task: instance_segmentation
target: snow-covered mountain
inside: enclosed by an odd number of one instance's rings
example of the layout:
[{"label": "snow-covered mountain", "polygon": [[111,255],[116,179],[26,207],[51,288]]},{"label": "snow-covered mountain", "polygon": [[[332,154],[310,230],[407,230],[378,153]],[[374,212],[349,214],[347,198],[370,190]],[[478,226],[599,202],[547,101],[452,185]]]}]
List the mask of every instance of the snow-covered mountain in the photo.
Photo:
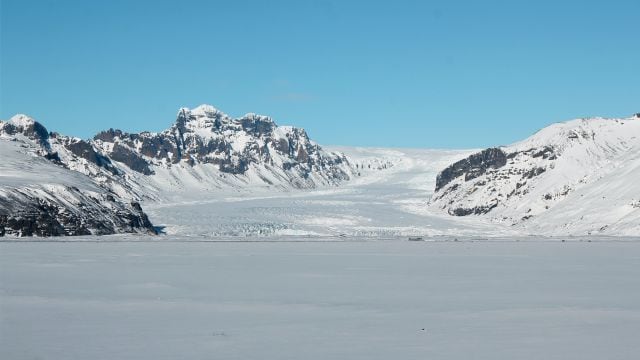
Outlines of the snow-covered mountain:
[{"label": "snow-covered mountain", "polygon": [[451,165],[439,173],[436,182],[436,190],[430,202],[430,208],[456,216],[477,215],[499,223],[504,223],[534,234],[594,234],[635,235],[640,234],[640,177],[640,114],[622,119],[589,118],[570,121],[549,126],[525,140],[509,146],[487,149],[472,155]]},{"label": "snow-covered mountain", "polygon": [[61,144],[51,140],[50,135],[42,125],[25,116],[17,116],[8,122],[0,122],[0,235],[32,236],[77,235],[125,233],[130,232],[155,233],[155,230],[138,202],[124,199],[90,177],[66,167],[52,145],[57,146]]},{"label": "snow-covered mountain", "polygon": [[[180,108],[176,122],[168,129],[159,133],[146,132],[134,134],[112,129],[101,132],[89,141],[49,132],[42,124],[25,115],[17,115],[6,122],[0,122],[0,150],[2,171],[0,175],[0,227],[15,234],[66,235],[93,233],[101,234],[127,231],[154,230],[136,201],[175,198],[201,198],[209,193],[224,189],[240,190],[249,188],[306,189],[324,185],[336,185],[358,174],[343,154],[325,151],[308,137],[303,129],[287,126],[277,126],[271,118],[253,114],[234,119],[208,105],[202,105],[192,110]],[[31,230],[32,225],[16,225],[16,221],[43,222],[35,219],[44,214],[62,224],[62,228]],[[141,223],[127,227],[119,220],[131,218],[130,214],[139,214]],[[69,226],[70,221],[56,213],[73,214],[74,222],[82,222],[82,226]],[[17,211],[21,214],[17,219],[11,216]],[[29,165],[34,177],[27,176]]]},{"label": "snow-covered mountain", "polygon": [[283,189],[299,188],[313,188],[324,185],[336,185],[354,175],[354,171],[348,160],[343,154],[325,151],[317,144],[311,140],[303,129],[287,126],[279,126],[269,117],[253,114],[234,119],[209,105],[201,105],[191,110],[186,108],[179,109],[176,122],[168,129],[158,133],[145,132],[137,134],[131,134],[112,129],[97,134],[91,143],[100,154],[114,161],[132,177],[161,193],[187,191],[214,191],[221,188],[240,188],[250,186],[259,186]]}]

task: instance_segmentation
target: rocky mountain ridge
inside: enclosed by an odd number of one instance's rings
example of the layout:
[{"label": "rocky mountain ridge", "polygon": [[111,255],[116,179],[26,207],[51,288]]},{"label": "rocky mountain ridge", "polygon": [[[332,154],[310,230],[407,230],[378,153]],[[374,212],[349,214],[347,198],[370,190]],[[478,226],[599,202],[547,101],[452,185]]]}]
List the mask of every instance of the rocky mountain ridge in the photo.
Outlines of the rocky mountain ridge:
[{"label": "rocky mountain ridge", "polygon": [[[16,182],[0,185],[3,204],[0,210],[0,234],[47,235],[105,234],[125,231],[154,230],[137,201],[145,199],[158,199],[165,194],[187,192],[200,196],[203,192],[228,187],[237,189],[248,186],[261,186],[281,189],[310,188],[326,185],[336,185],[353,177],[356,172],[344,154],[324,151],[320,146],[311,140],[303,129],[287,126],[277,126],[270,117],[249,114],[235,120],[207,104],[194,109],[180,108],[175,124],[160,133],[144,132],[135,134],[113,129],[100,132],[93,139],[85,140],[50,132],[40,123],[25,115],[17,115],[5,122],[0,122],[0,140],[4,141],[3,152],[12,153],[4,158],[22,157],[30,161],[36,156],[47,163],[38,162],[44,169],[43,178],[53,165],[67,172],[59,179],[38,182],[35,188]],[[82,180],[92,189],[91,193],[66,185],[66,176],[76,172],[87,178]],[[15,162],[12,169],[19,179],[21,163]],[[65,212],[79,215],[68,218],[56,215]],[[70,226],[72,222],[87,224],[87,226]],[[16,211],[22,214],[17,217],[10,216]],[[103,220],[91,223],[91,218]]]},{"label": "rocky mountain ridge", "polygon": [[155,234],[156,231],[138,202],[128,199],[124,199],[87,176],[63,166],[61,160],[55,152],[43,153],[40,141],[45,133],[41,131],[32,132],[35,124],[17,125],[13,123],[0,123],[0,153],[2,157],[0,164],[0,235],[23,236],[102,235],[120,233],[146,233]]},{"label": "rocky mountain ridge", "polygon": [[311,140],[303,129],[287,126],[279,126],[269,117],[253,114],[248,114],[235,120],[209,105],[202,105],[194,109],[183,108],[179,110],[175,123],[167,130],[157,133],[146,132],[134,134],[112,129],[101,132],[94,137],[92,144],[100,153],[138,173],[145,175],[155,175],[158,169],[170,169],[175,166],[208,166],[223,175],[243,177],[250,182],[280,187],[311,188],[323,185],[336,185],[349,179],[354,174],[347,158],[343,154],[326,152],[317,144]]}]

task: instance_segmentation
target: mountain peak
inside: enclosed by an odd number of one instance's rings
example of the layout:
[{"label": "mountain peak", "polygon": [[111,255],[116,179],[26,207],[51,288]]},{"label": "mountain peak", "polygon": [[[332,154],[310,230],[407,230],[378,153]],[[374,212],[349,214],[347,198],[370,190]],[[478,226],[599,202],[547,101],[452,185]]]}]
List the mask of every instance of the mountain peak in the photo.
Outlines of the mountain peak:
[{"label": "mountain peak", "polygon": [[190,112],[191,115],[197,118],[203,117],[210,118],[228,118],[229,116],[218,109],[211,105],[206,104],[202,104],[192,109],[185,108],[181,108],[180,111]]},{"label": "mountain peak", "polygon": [[23,114],[17,114],[10,118],[8,122],[17,127],[28,127],[33,125],[37,122],[34,119],[27,115]]},{"label": "mountain peak", "polygon": [[212,128],[220,128],[224,124],[231,122],[231,117],[210,105],[203,104],[191,109],[184,107],[179,109],[175,126],[182,132],[184,132],[188,129],[195,130],[205,129],[210,132]]},{"label": "mountain peak", "polygon": [[10,135],[17,133],[21,133],[24,135],[39,141],[41,145],[47,147],[47,140],[49,136],[48,130],[41,124],[32,118],[24,114],[16,114],[8,122],[0,123],[0,131]]}]

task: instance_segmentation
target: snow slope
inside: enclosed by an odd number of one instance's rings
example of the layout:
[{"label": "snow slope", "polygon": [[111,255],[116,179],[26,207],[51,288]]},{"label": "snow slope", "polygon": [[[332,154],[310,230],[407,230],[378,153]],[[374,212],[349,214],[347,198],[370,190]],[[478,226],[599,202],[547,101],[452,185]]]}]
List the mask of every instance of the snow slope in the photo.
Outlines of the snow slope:
[{"label": "snow slope", "polygon": [[580,119],[552,125],[543,129],[526,140],[504,147],[484,150],[446,168],[438,176],[436,191],[430,203],[430,209],[458,216],[476,215],[496,223],[507,224],[525,233],[558,235],[563,234],[583,235],[588,234],[636,235],[640,233],[640,182],[634,181],[640,177],[640,118],[635,116],[627,119],[606,119],[602,118]]},{"label": "snow slope", "polygon": [[50,236],[55,235],[70,235],[109,234],[127,232],[155,233],[155,230],[138,204],[124,201],[114,194],[101,187],[90,178],[80,173],[55,164],[37,154],[38,148],[34,147],[31,140],[19,137],[0,137],[0,153],[2,157],[0,164],[0,236],[7,235],[23,236],[28,235]]}]

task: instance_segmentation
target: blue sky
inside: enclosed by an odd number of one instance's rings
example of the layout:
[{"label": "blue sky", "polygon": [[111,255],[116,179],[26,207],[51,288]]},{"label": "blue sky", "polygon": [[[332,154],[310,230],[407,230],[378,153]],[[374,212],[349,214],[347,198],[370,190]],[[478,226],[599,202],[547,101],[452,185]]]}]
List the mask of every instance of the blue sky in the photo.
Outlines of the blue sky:
[{"label": "blue sky", "polygon": [[103,128],[114,127],[129,131],[162,130],[172,123],[179,107],[209,103],[234,117],[251,111],[272,116],[279,124],[301,126],[321,144],[409,147],[462,148],[507,144],[525,137],[549,123],[584,116],[627,116],[640,111],[640,1],[489,1],[79,1],[0,0],[0,119],[6,119],[16,113],[27,113],[44,123],[51,130],[86,138]]}]

